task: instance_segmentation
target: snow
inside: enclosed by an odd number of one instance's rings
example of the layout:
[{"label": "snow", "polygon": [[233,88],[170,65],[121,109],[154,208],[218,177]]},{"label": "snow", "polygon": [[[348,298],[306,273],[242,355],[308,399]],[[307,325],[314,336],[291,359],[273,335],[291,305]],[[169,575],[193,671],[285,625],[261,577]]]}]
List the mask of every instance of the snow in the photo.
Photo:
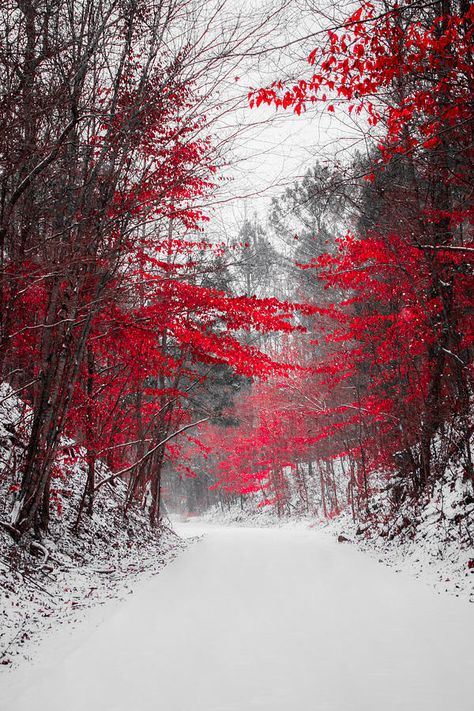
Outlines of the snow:
[{"label": "snow", "polygon": [[[92,614],[90,610],[116,599],[122,600],[142,581],[156,575],[187,545],[172,532],[164,529],[153,540],[144,527],[141,531],[144,535],[141,548],[135,545],[127,548],[117,535],[120,545],[115,549],[104,547],[103,554],[94,563],[80,562],[76,566],[59,564],[55,558],[52,570],[24,564],[31,558],[26,551],[20,565],[10,566],[8,557],[1,555],[2,549],[12,545],[7,539],[0,542],[0,682],[7,666],[17,667],[27,660],[36,659],[40,653],[41,645],[51,639],[53,644],[60,627],[64,625],[68,630],[77,628]],[[84,548],[84,539],[76,539],[76,550],[78,557]],[[68,543],[72,543],[75,537],[69,536]],[[111,526],[107,532],[114,533]]]},{"label": "snow", "polygon": [[158,576],[145,583],[122,604],[112,606],[98,625],[96,619],[72,639],[60,659],[47,646],[38,657],[42,662],[9,673],[0,696],[0,709],[20,711],[158,711],[396,711],[473,711],[472,680],[474,673],[474,607],[464,600],[438,594],[415,580],[381,565],[349,544],[338,544],[326,531],[302,528],[222,528],[197,522],[180,525],[187,536],[205,532],[204,538],[188,548]]},{"label": "snow", "polygon": [[[61,625],[79,627],[91,608],[116,597],[123,598],[140,581],[156,574],[183,548],[184,543],[165,525],[157,529],[151,529],[147,513],[137,506],[131,506],[125,522],[122,509],[127,485],[121,481],[103,486],[97,493],[92,517],[84,512],[80,525],[76,527],[77,515],[87,476],[87,465],[79,447],[75,457],[68,456],[75,443],[64,437],[57,461],[59,475],[53,480],[62,512],[52,507],[49,534],[40,544],[29,535],[23,537],[21,545],[15,543],[5,527],[0,524],[0,669],[3,674],[5,666],[15,666],[38,655],[37,645],[56,632]],[[30,421],[28,408],[6,383],[0,383],[0,521],[8,522],[15,505],[11,485],[22,458]],[[98,476],[107,477],[111,472],[103,462],[97,462]]]},{"label": "snow", "polygon": [[442,479],[436,482],[419,502],[407,497],[394,504],[390,491],[395,480],[388,481],[380,476],[380,484],[372,480],[373,492],[370,498],[370,517],[364,522],[354,520],[349,505],[326,519],[315,511],[310,515],[299,512],[293,506],[289,515],[279,518],[275,506],[255,507],[256,495],[248,495],[242,507],[237,500],[223,507],[215,506],[204,514],[204,519],[213,524],[256,527],[265,526],[293,526],[297,521],[300,526],[323,527],[337,539],[340,534],[349,538],[357,547],[385,564],[419,579],[435,588],[440,593],[445,593],[474,602],[474,498],[472,482],[464,476],[463,468],[451,461]]},{"label": "snow", "polygon": [[352,521],[350,516],[346,513],[327,524],[326,530],[336,538],[341,534],[349,538],[363,551],[379,562],[391,567],[397,572],[402,572],[418,579],[423,583],[430,586],[440,594],[448,594],[474,603],[474,568],[468,563],[474,559],[474,550],[472,546],[463,548],[456,539],[446,540],[440,527],[433,524],[425,526],[423,519],[413,539],[400,537],[390,540],[380,536],[376,530],[368,530],[358,536],[361,530],[357,523]]}]

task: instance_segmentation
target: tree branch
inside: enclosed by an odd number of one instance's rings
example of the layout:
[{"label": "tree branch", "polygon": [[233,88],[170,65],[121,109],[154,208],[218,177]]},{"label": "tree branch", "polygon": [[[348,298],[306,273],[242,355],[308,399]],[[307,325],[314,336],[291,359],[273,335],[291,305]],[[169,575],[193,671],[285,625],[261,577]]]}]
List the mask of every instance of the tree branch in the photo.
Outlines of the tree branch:
[{"label": "tree branch", "polygon": [[457,246],[447,245],[434,245],[422,244],[416,247],[420,249],[426,249],[446,251],[459,251],[463,252],[474,253],[474,248],[472,247]]},{"label": "tree branch", "polygon": [[106,483],[112,482],[118,477],[130,471],[147,459],[150,456],[158,449],[163,446],[172,439],[183,432],[204,422],[209,420],[211,418],[207,417],[194,422],[187,424],[168,436],[157,444],[138,460],[132,464],[109,476],[99,482],[94,489],[95,492]]}]

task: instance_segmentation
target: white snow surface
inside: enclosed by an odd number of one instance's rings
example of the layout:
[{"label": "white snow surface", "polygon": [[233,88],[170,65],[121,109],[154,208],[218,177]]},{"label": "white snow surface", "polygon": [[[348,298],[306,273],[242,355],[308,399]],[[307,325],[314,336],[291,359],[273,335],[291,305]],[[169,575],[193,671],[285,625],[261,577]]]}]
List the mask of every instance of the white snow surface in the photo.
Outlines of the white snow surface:
[{"label": "white snow surface", "polygon": [[[69,453],[76,443],[64,437],[57,460],[57,468],[53,483],[62,509],[61,513],[52,505],[49,531],[41,546],[29,535],[24,536],[21,545],[16,544],[5,528],[0,524],[0,688],[8,667],[14,667],[38,655],[37,646],[51,635],[54,644],[59,626],[82,628],[83,618],[90,619],[91,614],[102,615],[99,611],[91,613],[90,607],[102,605],[113,598],[126,596],[138,582],[158,573],[187,544],[165,525],[151,529],[147,512],[138,506],[132,506],[124,520],[123,505],[126,494],[126,484],[119,480],[97,491],[92,517],[84,512],[80,525],[76,527],[78,512],[87,477],[87,466],[84,451],[76,447],[76,457],[71,457]],[[15,504],[11,484],[17,484],[30,423],[29,409],[15,394],[8,384],[0,382],[0,522],[9,522]],[[103,462],[97,462],[98,476],[108,476],[111,472]]]},{"label": "white snow surface", "polygon": [[110,606],[99,622],[92,614],[88,626],[64,640],[65,630],[38,653],[38,662],[8,673],[0,693],[1,711],[254,711],[473,711],[472,682],[474,675],[474,606],[462,599],[439,595],[419,581],[381,565],[349,544],[338,544],[327,532],[300,526],[281,528],[224,528],[196,522],[180,525],[186,535],[207,534],[186,550],[158,576],[143,584],[126,602]]},{"label": "white snow surface", "polygon": [[296,522],[311,527],[324,527],[326,531],[336,538],[341,535],[347,538],[359,548],[383,563],[432,585],[439,593],[462,597],[474,604],[474,496],[472,482],[464,476],[462,468],[452,463],[441,480],[418,503],[406,498],[395,507],[387,490],[375,490],[370,499],[371,517],[364,522],[353,519],[350,507],[346,506],[338,514],[326,518],[316,511],[310,516],[291,510],[291,514],[279,518],[275,506],[255,507],[256,495],[248,495],[242,509],[239,500],[222,507],[215,506],[204,514],[204,519],[214,524],[252,527],[269,526],[293,526]]}]

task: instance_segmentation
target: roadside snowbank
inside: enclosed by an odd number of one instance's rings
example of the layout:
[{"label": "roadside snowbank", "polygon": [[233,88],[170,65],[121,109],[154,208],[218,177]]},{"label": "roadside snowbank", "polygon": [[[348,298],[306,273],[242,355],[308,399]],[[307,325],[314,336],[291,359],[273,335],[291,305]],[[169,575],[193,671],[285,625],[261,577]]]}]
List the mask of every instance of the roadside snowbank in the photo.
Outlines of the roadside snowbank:
[{"label": "roadside snowbank", "polygon": [[[30,536],[25,536],[19,546],[4,527],[0,525],[0,664],[8,667],[35,655],[36,644],[47,631],[67,622],[79,621],[85,609],[130,592],[140,579],[155,575],[189,543],[180,539],[170,528],[152,529],[145,513],[137,507],[131,507],[125,520],[122,511],[125,494],[125,484],[118,480],[113,484],[103,486],[97,493],[92,517],[84,513],[77,527],[77,514],[87,475],[85,458],[71,457],[68,450],[73,443],[64,441],[53,484],[56,492],[56,507],[51,512],[51,521],[47,539],[39,543]],[[4,382],[0,387],[0,521],[9,522],[28,423],[28,409]],[[100,464],[99,477],[110,473],[105,464]]]},{"label": "roadside snowbank", "polygon": [[395,517],[390,510],[389,498],[382,492],[372,499],[370,508],[372,513],[365,524],[354,522],[348,509],[327,523],[327,530],[336,536],[343,535],[385,564],[394,567],[398,571],[404,571],[436,587],[439,592],[445,592],[474,601],[474,501],[471,485],[455,467],[447,476],[445,481],[437,483],[431,496],[415,506],[408,499],[400,504]]},{"label": "roadside snowbank", "polygon": [[243,509],[240,503],[234,503],[223,509],[217,505],[211,508],[199,517],[204,521],[215,524],[243,526],[244,527],[255,527],[280,526],[284,525],[290,518],[278,518],[276,509],[272,506],[257,507],[256,502],[250,496]]},{"label": "roadside snowbank", "polygon": [[204,520],[214,524],[253,527],[269,527],[305,526],[318,529],[323,528],[335,538],[344,537],[382,563],[418,578],[440,591],[474,602],[474,500],[471,483],[463,478],[462,473],[453,466],[444,482],[437,483],[431,496],[415,506],[408,499],[396,506],[387,491],[379,491],[370,501],[370,515],[365,523],[354,521],[350,509],[345,509],[330,520],[291,516],[278,518],[274,507],[268,506],[260,508],[251,507],[252,501],[246,501],[242,510],[239,501],[224,511],[217,506],[211,509],[203,516]]}]

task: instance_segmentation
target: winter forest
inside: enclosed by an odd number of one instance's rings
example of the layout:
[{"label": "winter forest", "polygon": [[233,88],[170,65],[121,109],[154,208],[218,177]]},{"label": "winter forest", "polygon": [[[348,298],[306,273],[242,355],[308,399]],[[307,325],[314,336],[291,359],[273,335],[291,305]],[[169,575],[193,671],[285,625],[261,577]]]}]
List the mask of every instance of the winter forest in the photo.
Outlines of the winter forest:
[{"label": "winter forest", "polygon": [[[0,7],[0,654],[7,693],[1,709],[152,711],[284,711],[472,711],[474,564],[474,198],[474,8],[468,0],[342,2],[335,0],[3,0]],[[56,642],[59,627],[96,626],[86,642]],[[137,586],[140,590],[109,616],[107,606]],[[90,621],[99,608],[104,610],[101,624]]]}]

